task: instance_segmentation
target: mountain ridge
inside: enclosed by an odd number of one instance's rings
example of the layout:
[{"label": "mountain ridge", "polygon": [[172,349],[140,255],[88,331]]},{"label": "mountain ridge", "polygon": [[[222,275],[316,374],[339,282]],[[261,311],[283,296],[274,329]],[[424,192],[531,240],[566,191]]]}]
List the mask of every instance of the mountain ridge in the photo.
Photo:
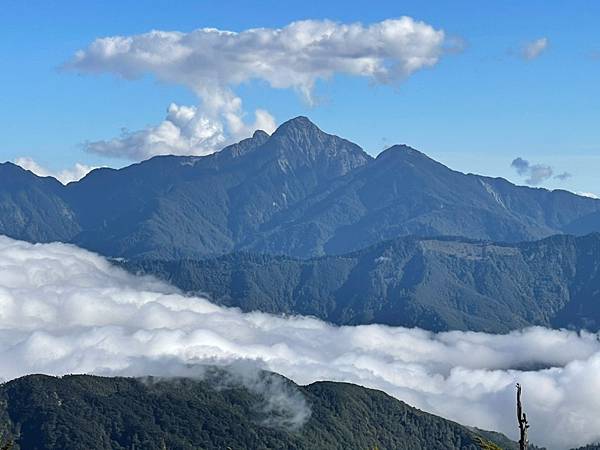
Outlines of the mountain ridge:
[{"label": "mountain ridge", "polygon": [[141,260],[127,261],[120,263],[131,272],[154,275],[190,293],[207,296],[214,302],[248,311],[307,315],[340,325],[383,324],[393,326],[418,327],[434,331],[465,330],[502,333],[530,326],[600,330],[600,232],[582,237],[558,235],[538,241],[515,244],[486,242],[458,237],[404,237],[380,243],[351,253],[306,259],[245,253],[228,255],[204,260],[185,260],[175,261]]},{"label": "mountain ridge", "polygon": [[[328,254],[343,254],[392,238],[409,235],[455,235],[487,240],[514,242],[539,239],[557,233],[581,233],[600,230],[600,201],[561,191],[550,191],[516,186],[503,179],[464,174],[451,169],[407,145],[392,146],[374,158],[354,143],[321,130],[307,118],[301,116],[283,123],[272,135],[258,131],[251,137],[208,156],[160,156],[120,169],[96,169],[79,181],[64,185],[5,164],[0,172],[0,211],[22,218],[18,221],[0,221],[0,232],[14,238],[37,242],[60,241],[72,243],[111,257],[176,259],[187,257],[200,258],[242,251],[282,254],[304,258]],[[19,172],[23,182],[16,186],[8,172]]]},{"label": "mountain ridge", "polygon": [[[225,382],[221,371],[199,379],[131,378],[108,378],[85,375],[70,375],[59,378],[42,375],[31,375],[0,385],[0,414],[4,439],[13,439],[15,449],[122,449],[139,448],[160,450],[164,448],[195,449],[251,448],[255,449],[286,448],[300,450],[367,448],[424,450],[434,448],[442,450],[478,450],[483,443],[497,442],[507,450],[517,449],[516,444],[501,434],[477,430],[418,410],[381,392],[346,383],[319,382],[306,386],[299,386],[275,374],[262,373],[253,386],[264,385],[264,392],[241,384]],[[290,429],[273,421],[279,417],[285,418],[285,412],[269,407],[269,390],[282,390],[280,395],[299,396],[310,406],[310,415],[300,429]]]}]

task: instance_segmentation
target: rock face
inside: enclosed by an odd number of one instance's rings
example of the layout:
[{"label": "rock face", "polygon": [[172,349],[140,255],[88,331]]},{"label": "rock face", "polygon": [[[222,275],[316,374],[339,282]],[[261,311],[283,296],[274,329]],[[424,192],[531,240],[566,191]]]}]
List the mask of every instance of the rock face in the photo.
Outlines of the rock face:
[{"label": "rock face", "polygon": [[106,378],[76,375],[57,378],[39,375],[25,377],[0,386],[2,439],[15,441],[15,449],[60,450],[90,450],[143,448],[148,450],[175,449],[257,449],[336,450],[377,448],[393,450],[479,450],[481,444],[494,441],[509,450],[516,449],[515,444],[502,435],[469,428],[415,409],[381,392],[343,383],[322,382],[303,387],[275,375],[264,373],[262,383],[281,384],[281,391],[305,401],[310,415],[301,427],[286,421],[291,403],[283,410],[268,408],[269,397],[240,385],[224,385],[223,376],[219,380],[151,379]]},{"label": "rock face", "polygon": [[130,271],[155,274],[187,291],[207,295],[214,301],[225,305],[241,307],[245,311],[259,310],[268,312],[312,315],[337,324],[365,324],[378,323],[398,326],[417,327],[438,331],[451,329],[502,332],[534,325],[600,330],[600,234],[593,234],[585,237],[555,236],[540,241],[517,244],[497,244],[453,238],[401,238],[346,255],[321,257],[307,260],[264,255],[236,254],[200,261],[131,261],[124,263]]},{"label": "rock face", "polygon": [[322,131],[305,117],[298,117],[283,124],[270,136],[263,132],[206,157],[158,157],[119,170],[101,169],[92,172],[82,180],[65,186],[50,178],[40,178],[11,164],[0,165],[0,233],[30,241],[64,240],[113,257],[175,259],[185,257],[197,258],[224,254],[234,251],[249,251],[293,256],[303,258],[354,251],[385,240],[408,235],[431,236],[465,236],[470,238],[511,242],[537,239],[564,232],[579,234],[600,230],[600,201],[564,192],[514,186],[505,180],[465,174],[453,171],[408,146],[392,146],[374,159],[355,144]]}]

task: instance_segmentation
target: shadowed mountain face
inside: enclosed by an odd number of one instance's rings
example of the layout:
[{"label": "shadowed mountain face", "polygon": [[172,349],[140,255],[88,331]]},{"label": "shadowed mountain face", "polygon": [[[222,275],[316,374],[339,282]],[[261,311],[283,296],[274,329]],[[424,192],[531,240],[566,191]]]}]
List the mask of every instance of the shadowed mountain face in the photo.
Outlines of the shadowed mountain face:
[{"label": "shadowed mountain face", "polygon": [[560,191],[551,192],[512,185],[508,181],[454,172],[408,146],[394,146],[373,159],[354,143],[323,132],[303,116],[280,125],[272,137],[260,131],[252,137],[207,157],[159,157],[118,170],[106,169],[95,170],[82,180],[65,186],[49,178],[42,179],[11,164],[0,165],[0,233],[21,239],[44,242],[54,240],[71,242],[109,256],[135,258],[146,257],[170,259],[207,257],[243,250],[301,257],[346,253],[387,239],[414,234],[425,236],[466,236],[470,238],[512,242],[536,239],[563,232],[584,233],[600,229],[600,201]]},{"label": "shadowed mountain face", "polygon": [[504,332],[532,325],[600,330],[600,234],[593,234],[585,237],[555,236],[539,241],[520,244],[496,244],[456,239],[402,238],[378,244],[355,253],[304,260],[267,255],[235,254],[202,261],[128,261],[123,264],[131,271],[157,275],[186,291],[206,294],[217,303],[240,307],[246,311],[258,310],[267,312],[312,315],[337,324],[362,324],[379,323],[397,326],[418,327],[436,331],[453,329],[495,332]]},{"label": "shadowed mountain face", "polygon": [[[268,233],[252,248],[302,257],[307,256],[293,247],[280,251],[273,247],[283,243],[299,241],[312,230],[319,236],[314,245],[318,250],[313,254],[333,254],[356,250],[380,241],[406,235],[433,236],[465,236],[469,238],[511,242],[536,239],[565,231],[580,233],[594,231],[600,223],[592,220],[598,207],[598,202],[592,202],[564,191],[550,191],[515,186],[505,180],[465,174],[453,171],[408,146],[395,146],[380,154],[371,164],[343,178],[336,184],[285,213],[286,217],[282,222],[295,225],[280,228]],[[290,232],[298,234],[296,241],[289,238]],[[588,226],[579,226],[582,221]]]},{"label": "shadowed mountain face", "polygon": [[3,439],[14,438],[15,449],[60,450],[132,449],[260,449],[333,450],[338,449],[477,450],[490,441],[498,442],[504,449],[511,450],[518,447],[503,435],[472,429],[413,408],[381,392],[343,383],[322,382],[302,387],[275,375],[265,374],[264,384],[276,377],[286,384],[287,391],[303,398],[310,409],[310,416],[300,429],[282,426],[279,419],[288,412],[269,409],[269,398],[241,385],[224,387],[213,381],[106,378],[86,376],[70,376],[59,378],[38,375],[25,377],[0,386]]},{"label": "shadowed mountain face", "polygon": [[62,184],[53,178],[48,177],[44,178],[38,177],[30,172],[10,163],[0,164],[0,233],[15,238],[31,241],[47,242],[52,241],[71,241],[81,230],[78,221],[73,210],[64,199],[65,188]]}]

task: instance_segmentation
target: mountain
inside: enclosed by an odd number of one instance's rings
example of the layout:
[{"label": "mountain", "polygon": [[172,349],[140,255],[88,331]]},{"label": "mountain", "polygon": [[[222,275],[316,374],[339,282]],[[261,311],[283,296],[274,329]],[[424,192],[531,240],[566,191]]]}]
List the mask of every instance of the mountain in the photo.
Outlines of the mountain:
[{"label": "mountain", "polygon": [[[381,392],[343,383],[321,382],[306,386],[298,386],[284,380],[288,389],[303,397],[310,408],[310,416],[304,426],[292,428],[277,418],[286,412],[269,410],[269,397],[240,385],[219,386],[214,380],[105,378],[91,376],[75,375],[58,378],[40,375],[32,375],[3,384],[0,388],[0,415],[5,439],[14,439],[16,449],[46,450],[155,449],[269,449],[346,450],[350,449],[439,450],[494,448],[489,439],[497,439],[506,450],[517,449],[515,444],[497,433],[481,432],[417,410]],[[266,382],[272,382],[273,374],[265,374]]]},{"label": "mountain", "polygon": [[62,184],[55,179],[50,177],[42,178],[11,163],[2,163],[0,167],[0,233],[17,239],[40,242],[61,241],[71,241],[81,230],[74,212],[63,198],[64,188]]},{"label": "mountain", "polygon": [[579,234],[600,230],[600,201],[564,192],[515,186],[505,180],[455,172],[409,146],[393,146],[374,159],[355,144],[322,131],[305,117],[299,117],[282,124],[271,136],[257,131],[252,137],[205,157],[160,156],[119,170],[98,168],[81,180],[64,186],[50,178],[40,178],[13,165],[5,164],[0,170],[0,233],[34,242],[57,240],[73,243],[108,256],[134,258],[200,258],[241,251],[281,254],[304,258],[329,254],[340,254],[363,248],[381,241],[407,235],[436,236],[464,236],[476,239],[512,242],[537,239],[564,232]]},{"label": "mountain", "polygon": [[[278,222],[283,224],[266,231],[249,249],[298,256],[344,253],[395,237],[408,235],[431,236],[463,236],[475,239],[512,242],[532,240],[567,231],[577,234],[600,230],[600,223],[597,219],[599,203],[564,191],[551,191],[516,186],[503,179],[496,179],[453,171],[411,147],[400,145],[385,150],[371,163],[339,180],[317,195],[284,212]],[[308,236],[315,250],[309,252],[297,246]]]},{"label": "mountain", "polygon": [[131,272],[155,274],[186,291],[207,295],[216,303],[239,307],[246,311],[258,310],[267,312],[312,315],[337,324],[364,324],[377,323],[397,326],[418,327],[436,331],[455,329],[494,332],[504,332],[532,325],[600,330],[600,233],[581,237],[558,235],[538,241],[515,244],[498,244],[455,238],[427,238],[407,237],[381,243],[350,254],[320,257],[306,260],[287,257],[240,253],[204,260],[140,260],[121,263]]},{"label": "mountain", "polygon": [[326,134],[305,118],[298,118],[282,125],[270,138],[265,132],[257,132],[252,138],[206,157],[160,157],[120,170],[99,170],[93,172],[78,183],[67,186],[65,195],[77,211],[83,231],[75,240],[79,245],[108,255],[119,256],[139,256],[158,255],[175,259],[182,256],[221,254],[231,251],[249,236],[259,232],[259,228],[280,210],[294,204],[348,172],[368,162],[370,157],[357,146],[343,139]]}]

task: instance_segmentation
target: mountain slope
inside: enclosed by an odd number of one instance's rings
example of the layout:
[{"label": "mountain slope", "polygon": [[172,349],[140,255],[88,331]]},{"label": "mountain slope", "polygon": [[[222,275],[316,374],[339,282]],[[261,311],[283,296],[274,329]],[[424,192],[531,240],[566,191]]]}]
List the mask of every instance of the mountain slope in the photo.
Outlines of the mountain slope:
[{"label": "mountain slope", "polygon": [[[590,224],[588,217],[598,211],[599,203],[564,191],[551,191],[515,186],[505,180],[465,174],[451,170],[408,146],[395,146],[383,152],[369,165],[344,177],[324,191],[283,213],[277,226],[262,235],[249,249],[305,257],[307,252],[297,244],[305,236],[318,233],[318,238],[311,255],[337,254],[359,249],[383,240],[409,235],[432,236],[464,236],[476,239],[512,242],[537,239],[569,230],[576,234],[600,230],[600,222]],[[588,226],[576,226],[583,220]]]},{"label": "mountain slope", "polygon": [[194,255],[222,254],[232,250],[280,210],[294,204],[333,179],[367,162],[370,158],[358,146],[340,138],[325,134],[305,118],[298,118],[282,125],[270,138],[265,132],[258,132],[251,138],[207,157],[159,157],[118,171],[105,169],[93,172],[78,183],[68,186],[66,195],[77,210],[84,232],[75,239],[78,244],[107,255],[136,256],[149,255],[173,258]]},{"label": "mountain slope", "polygon": [[50,177],[41,178],[11,163],[0,164],[0,233],[17,239],[41,242],[60,241],[71,241],[81,230],[72,208],[63,199],[64,187],[58,181]]},{"label": "mountain slope", "polygon": [[512,242],[536,239],[563,232],[581,233],[600,230],[600,200],[581,197],[567,192],[519,187],[503,180],[455,172],[408,146],[394,146],[373,159],[355,144],[322,131],[305,117],[298,117],[283,124],[270,136],[263,132],[212,155],[201,157],[161,156],[118,170],[98,168],[79,181],[65,186],[49,178],[39,178],[12,165],[0,167],[0,233],[30,241],[64,240],[113,257],[174,259],[214,256],[242,250],[302,257],[347,253],[387,239],[414,234],[425,236],[467,236],[471,238]]},{"label": "mountain slope", "polygon": [[[17,449],[60,450],[129,449],[133,448],[156,449],[284,449],[330,450],[367,449],[430,450],[479,449],[485,439],[469,428],[420,411],[390,397],[382,392],[342,383],[322,382],[302,387],[286,381],[289,389],[304,397],[311,410],[310,419],[300,428],[289,428],[273,418],[282,411],[266,411],[269,398],[242,386],[219,386],[213,381],[106,378],[87,376],[67,376],[62,378],[34,375],[6,383],[0,387],[0,413],[5,432],[15,440]],[[267,383],[275,375],[264,374]],[[503,443],[511,442],[501,436]],[[507,449],[517,448],[512,444]]]},{"label": "mountain slope", "polygon": [[186,291],[206,294],[218,303],[241,307],[244,311],[258,310],[275,313],[292,313],[315,316],[337,324],[360,324],[379,323],[397,326],[418,327],[436,331],[452,329],[503,332],[531,325],[600,329],[600,233],[578,238],[558,235],[540,241],[517,244],[502,244],[446,238],[402,238],[378,244],[354,253],[303,260],[286,257],[246,254],[235,254],[207,260],[159,261],[130,261],[123,263],[130,271],[155,274]]}]

